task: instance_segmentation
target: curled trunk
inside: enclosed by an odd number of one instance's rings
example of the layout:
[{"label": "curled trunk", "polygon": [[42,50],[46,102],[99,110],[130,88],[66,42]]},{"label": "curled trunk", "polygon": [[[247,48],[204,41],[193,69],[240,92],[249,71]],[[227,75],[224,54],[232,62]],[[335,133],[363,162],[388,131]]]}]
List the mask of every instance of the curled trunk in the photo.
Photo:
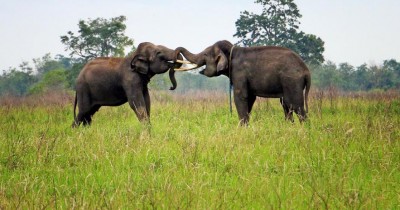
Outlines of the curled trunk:
[{"label": "curled trunk", "polygon": [[172,87],[170,87],[170,90],[175,90],[177,86],[177,83],[175,77],[175,70],[173,69],[178,68],[180,68],[182,64],[178,63],[176,63],[177,58],[178,59],[182,60],[183,59],[181,55],[179,54],[174,58],[173,62],[174,60],[174,65],[170,68],[169,73],[169,77],[171,81],[172,85]]},{"label": "curled trunk", "polygon": [[195,54],[192,53],[187,50],[187,49],[183,47],[179,47],[175,49],[174,61],[175,65],[171,68],[169,73],[170,79],[173,85],[170,89],[170,90],[174,90],[176,87],[177,86],[176,81],[174,76],[175,72],[174,68],[178,68],[183,64],[179,64],[176,62],[179,58],[179,60],[183,60],[182,54],[189,62],[194,63],[198,66],[206,65],[205,64],[205,58],[203,53]]},{"label": "curled trunk", "polygon": [[204,57],[199,55],[202,55],[200,54],[196,54],[198,55],[193,54],[186,49],[182,47],[178,47],[175,51],[174,62],[174,66],[170,68],[169,75],[170,79],[173,86],[169,88],[172,90],[176,89],[177,85],[175,77],[175,68],[180,68],[182,64],[176,62],[179,58],[179,60],[183,60],[183,58],[181,54],[182,53],[185,58],[191,62],[197,64],[198,66],[203,65],[204,65]]},{"label": "curled trunk", "polygon": [[169,77],[171,81],[172,85],[172,87],[170,87],[170,90],[175,90],[177,86],[177,83],[175,77],[175,71],[173,66],[169,71]]}]

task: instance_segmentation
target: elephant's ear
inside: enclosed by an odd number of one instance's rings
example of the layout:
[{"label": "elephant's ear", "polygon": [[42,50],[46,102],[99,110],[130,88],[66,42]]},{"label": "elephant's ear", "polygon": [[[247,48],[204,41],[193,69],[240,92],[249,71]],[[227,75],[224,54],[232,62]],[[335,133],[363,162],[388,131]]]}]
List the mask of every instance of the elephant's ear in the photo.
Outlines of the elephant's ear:
[{"label": "elephant's ear", "polygon": [[220,53],[217,57],[217,72],[224,70],[228,68],[228,61],[225,55],[221,52]]},{"label": "elephant's ear", "polygon": [[139,72],[137,73],[143,74],[147,74],[148,72],[149,67],[148,62],[146,58],[140,55],[136,55],[132,60],[131,63],[131,67],[132,71]]}]

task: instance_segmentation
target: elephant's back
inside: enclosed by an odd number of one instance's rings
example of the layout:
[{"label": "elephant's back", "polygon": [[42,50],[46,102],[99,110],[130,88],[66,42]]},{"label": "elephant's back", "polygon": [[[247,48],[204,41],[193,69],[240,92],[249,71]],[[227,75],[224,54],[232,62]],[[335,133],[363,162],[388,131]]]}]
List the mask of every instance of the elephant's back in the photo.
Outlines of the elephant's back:
[{"label": "elephant's back", "polygon": [[79,75],[78,78],[84,76],[93,72],[103,73],[103,74],[107,72],[118,71],[120,67],[120,66],[124,59],[122,58],[103,57],[99,57],[94,59],[90,61],[84,66]]},{"label": "elephant's back", "polygon": [[120,75],[119,72],[120,66],[123,61],[123,58],[113,58],[101,57],[92,60],[87,63],[83,68],[80,73],[77,79],[77,83],[88,83],[107,82],[112,82],[112,80],[118,80]]},{"label": "elephant's back", "polygon": [[247,69],[252,70],[254,74],[258,75],[263,74],[274,72],[288,71],[305,72],[309,71],[306,65],[299,55],[293,51],[287,48],[275,46],[258,46],[256,47],[245,47],[240,49],[236,55],[238,59],[233,59],[233,65],[238,67],[238,69]]},{"label": "elephant's back", "polygon": [[[118,70],[119,68],[119,67],[124,60],[124,58],[112,57],[98,57],[100,58],[96,58],[90,61],[85,65],[84,69],[97,69],[102,68],[110,70]],[[86,70],[89,71],[91,70]]]}]

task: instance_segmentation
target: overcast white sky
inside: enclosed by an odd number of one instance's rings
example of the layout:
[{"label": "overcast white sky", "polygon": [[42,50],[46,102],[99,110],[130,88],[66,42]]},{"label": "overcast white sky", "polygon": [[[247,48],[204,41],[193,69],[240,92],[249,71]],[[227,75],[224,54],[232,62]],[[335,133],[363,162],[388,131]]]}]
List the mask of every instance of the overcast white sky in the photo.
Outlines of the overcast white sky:
[{"label": "overcast white sky", "polygon": [[[135,40],[135,45],[145,41],[161,44],[173,49],[179,46],[183,46],[196,53],[219,40],[225,39],[234,43],[238,40],[232,36],[236,31],[235,22],[239,17],[241,11],[247,10],[259,14],[262,7],[251,0],[201,0],[197,1],[179,0],[85,0],[71,0],[67,1],[51,0],[0,0],[0,70],[5,70],[11,67],[16,67],[23,61],[31,62],[33,58],[41,57],[47,53],[68,55],[60,41],[60,36],[70,31],[77,32],[79,20],[94,19],[98,17],[107,18],[125,15],[127,28],[126,34]],[[294,0],[302,15],[300,28],[305,32],[317,35],[325,41],[325,59],[336,63],[347,62],[355,66],[365,63],[370,64],[380,64],[383,60],[393,58],[400,62],[400,0],[334,0],[330,1],[314,0]]]}]

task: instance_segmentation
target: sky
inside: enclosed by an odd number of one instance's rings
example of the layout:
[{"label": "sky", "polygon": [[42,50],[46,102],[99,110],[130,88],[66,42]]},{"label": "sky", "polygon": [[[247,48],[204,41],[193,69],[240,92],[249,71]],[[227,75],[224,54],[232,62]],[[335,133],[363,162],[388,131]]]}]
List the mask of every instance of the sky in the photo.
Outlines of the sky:
[{"label": "sky", "polygon": [[[24,61],[32,62],[32,58],[39,58],[50,52],[52,56],[59,54],[66,55],[70,54],[60,40],[60,36],[66,35],[68,31],[77,32],[79,20],[102,18],[109,18],[123,15],[127,17],[125,34],[134,39],[136,47],[139,43],[147,41],[174,49],[180,45],[195,53],[200,52],[205,48],[220,40],[228,40],[235,44],[238,40],[234,35],[236,31],[235,23],[241,12],[246,10],[260,15],[262,6],[254,3],[254,0],[124,0],[70,0],[66,1],[48,0],[0,0],[0,70],[6,70],[12,67],[16,67]],[[302,15],[300,29],[306,33],[317,35],[325,42],[324,59],[337,63],[347,62],[355,67],[365,63],[369,65],[379,65],[385,60],[393,58],[400,62],[400,11],[400,0],[334,0],[330,1],[314,0],[294,0]]]}]

